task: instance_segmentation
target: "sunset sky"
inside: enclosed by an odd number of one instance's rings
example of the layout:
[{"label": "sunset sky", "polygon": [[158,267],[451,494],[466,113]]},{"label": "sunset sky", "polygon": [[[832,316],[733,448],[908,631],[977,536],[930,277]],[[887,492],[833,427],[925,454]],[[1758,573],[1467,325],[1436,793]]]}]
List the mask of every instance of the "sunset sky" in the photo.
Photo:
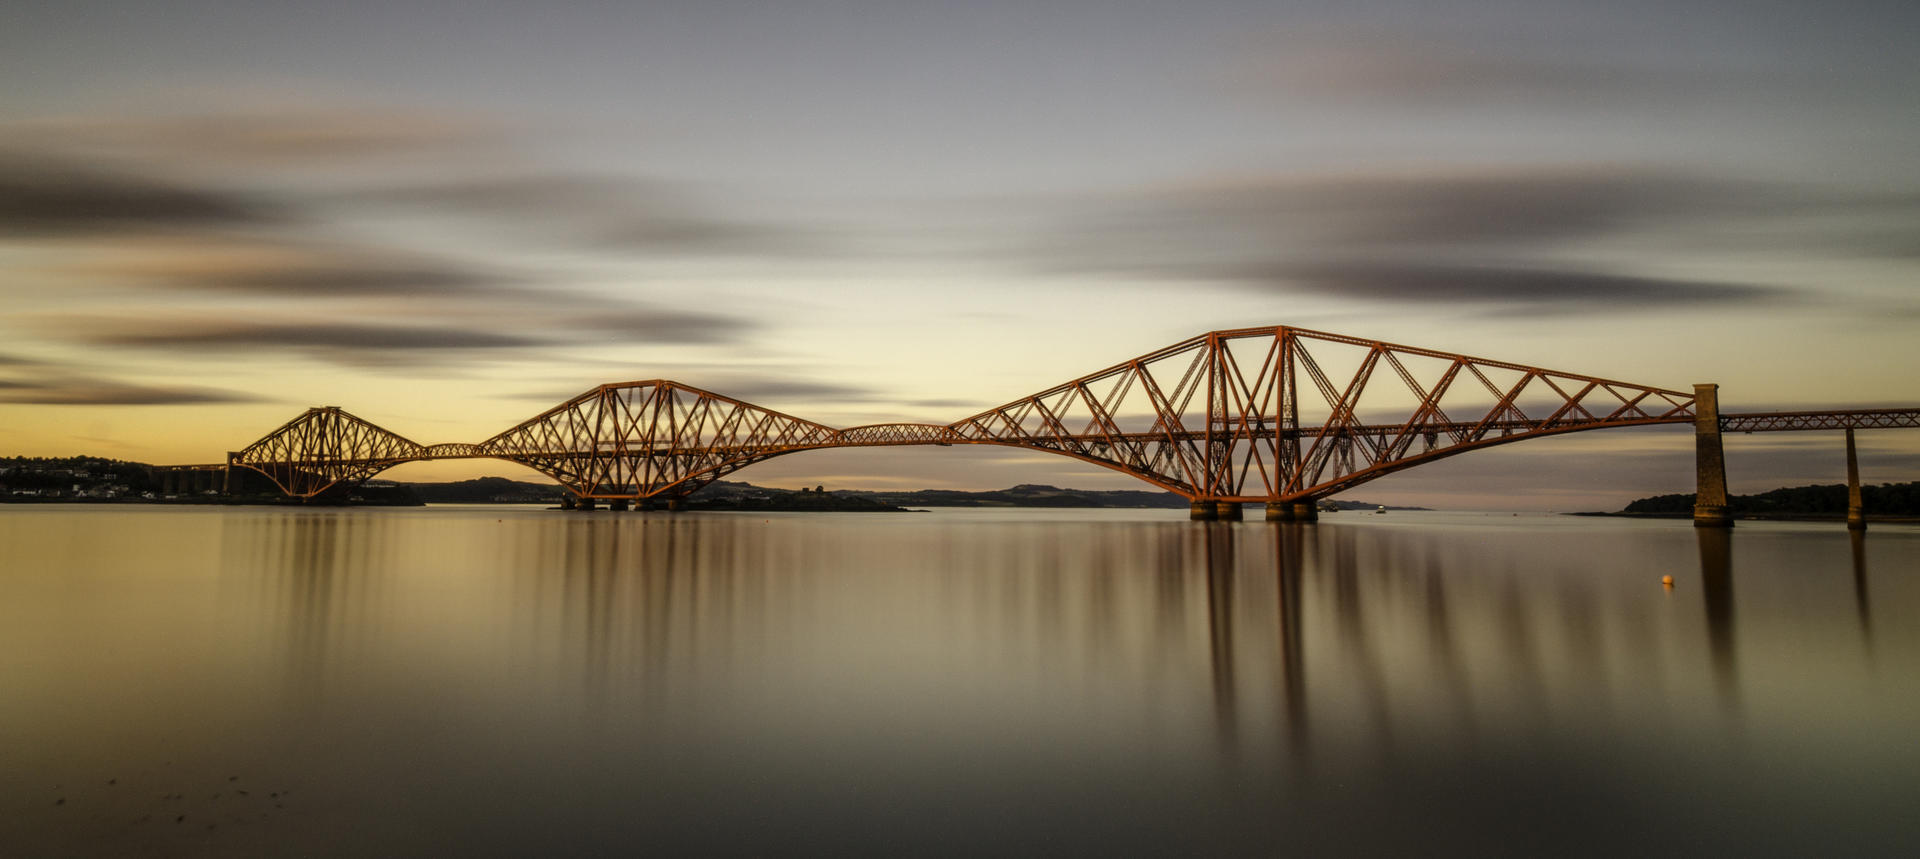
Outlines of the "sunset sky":
[{"label": "sunset sky", "polygon": [[[90,454],[162,463],[216,462],[311,405],[337,405],[419,442],[479,441],[599,382],[667,377],[830,424],[953,420],[1213,328],[1286,324],[1676,388],[1717,381],[1724,411],[1920,405],[1920,6],[1910,2],[1100,2],[460,3],[14,1],[0,15],[0,456]],[[1591,433],[1475,453],[1359,488],[1349,498],[1468,508],[1591,509],[1691,487],[1691,441],[1683,429]],[[788,456],[737,474],[758,484],[858,488],[1144,487],[1130,478],[1060,457],[991,448],[843,450]],[[1733,490],[1843,480],[1837,433],[1730,438]],[[1862,474],[1870,482],[1920,479],[1920,431],[1863,433]],[[383,477],[537,476],[504,462],[405,465]]]}]

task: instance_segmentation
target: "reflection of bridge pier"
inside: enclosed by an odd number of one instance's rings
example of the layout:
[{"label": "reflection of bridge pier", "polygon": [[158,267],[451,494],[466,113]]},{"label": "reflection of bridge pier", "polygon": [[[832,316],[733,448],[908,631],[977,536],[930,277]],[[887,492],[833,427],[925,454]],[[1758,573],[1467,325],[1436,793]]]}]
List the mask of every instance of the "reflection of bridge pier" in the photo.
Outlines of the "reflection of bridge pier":
[{"label": "reflection of bridge pier", "polygon": [[1301,529],[1292,527],[1278,527],[1273,530],[1275,537],[1275,550],[1278,638],[1280,657],[1282,700],[1288,740],[1296,760],[1304,761],[1309,739],[1309,732],[1304,665],[1301,581],[1303,558]]},{"label": "reflection of bridge pier", "polygon": [[1722,529],[1706,528],[1698,531],[1701,579],[1708,631],[1708,643],[1715,676],[1723,702],[1733,702],[1737,693],[1732,592],[1733,582],[1731,567],[1731,535]]},{"label": "reflection of bridge pier", "polygon": [[1849,532],[1851,556],[1851,567],[1855,594],[1857,613],[1863,639],[1871,650],[1870,604],[1868,586],[1868,578],[1865,554],[1864,534],[1859,529]]},{"label": "reflection of bridge pier", "polygon": [[1234,655],[1235,639],[1233,622],[1234,604],[1234,580],[1237,570],[1234,531],[1224,526],[1208,525],[1204,535],[1204,546],[1210,661],[1217,735],[1223,751],[1230,759],[1238,744],[1237,684]]}]

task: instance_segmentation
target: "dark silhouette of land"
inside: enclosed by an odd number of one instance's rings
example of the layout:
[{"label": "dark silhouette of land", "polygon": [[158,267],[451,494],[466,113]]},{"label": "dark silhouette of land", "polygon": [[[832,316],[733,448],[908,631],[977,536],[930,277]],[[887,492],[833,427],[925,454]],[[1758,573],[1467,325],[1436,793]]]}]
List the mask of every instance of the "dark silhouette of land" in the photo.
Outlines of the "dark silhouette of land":
[{"label": "dark silhouette of land", "polygon": [[[782,489],[732,481],[717,481],[694,492],[687,500],[687,510],[899,511],[914,507],[1186,509],[1189,500],[1172,492],[1149,490],[1082,490],[1030,483],[989,491],[935,490],[890,491],[824,488]],[[81,455],[77,457],[0,459],[0,501],[19,502],[270,504],[300,503],[300,499],[287,497],[264,479],[243,470],[233,495],[213,491],[166,493],[153,477],[153,465]],[[375,479],[353,488],[332,503],[380,506],[415,506],[434,503],[559,504],[567,491],[559,485],[492,476],[452,482],[399,482]],[[1374,510],[1378,504],[1330,499],[1320,502],[1324,510]]]},{"label": "dark silhouette of land", "polygon": [[[1729,507],[1731,515],[1750,518],[1812,519],[1843,518],[1847,510],[1847,487],[1844,483],[1782,488],[1756,494],[1729,496]],[[1871,519],[1904,519],[1920,517],[1920,482],[1862,485],[1862,505]],[[1684,518],[1692,516],[1695,494],[1661,495],[1637,499],[1616,513],[1587,513],[1579,515],[1604,515]]]}]

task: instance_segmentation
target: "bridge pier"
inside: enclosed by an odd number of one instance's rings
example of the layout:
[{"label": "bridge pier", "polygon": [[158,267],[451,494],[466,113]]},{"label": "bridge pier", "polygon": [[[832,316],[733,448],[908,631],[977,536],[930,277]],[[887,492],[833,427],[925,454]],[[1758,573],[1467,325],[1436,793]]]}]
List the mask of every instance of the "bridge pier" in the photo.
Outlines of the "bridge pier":
[{"label": "bridge pier", "polygon": [[591,511],[596,509],[596,500],[590,497],[581,497],[576,501],[575,509],[581,511]]},{"label": "bridge pier", "polygon": [[1265,520],[1270,521],[1294,521],[1292,506],[1290,502],[1282,502],[1270,501],[1265,504]]},{"label": "bridge pier", "polygon": [[644,497],[636,500],[634,504],[634,510],[641,512],[650,512],[655,510],[655,501],[650,497]]},{"label": "bridge pier", "polygon": [[1318,512],[1317,501],[1309,500],[1292,502],[1293,520],[1302,522],[1315,522],[1318,518]]},{"label": "bridge pier", "polygon": [[1731,528],[1734,524],[1729,511],[1725,469],[1717,399],[1717,384],[1695,384],[1696,476],[1696,502],[1693,513],[1693,524],[1697,527]]},{"label": "bridge pier", "polygon": [[1215,504],[1215,518],[1222,520],[1239,520],[1243,518],[1243,512],[1242,505],[1238,502],[1220,501]]},{"label": "bridge pier", "polygon": [[680,498],[671,498],[666,501],[665,508],[668,512],[673,513],[683,512],[685,508],[684,500]]},{"label": "bridge pier", "polygon": [[629,499],[620,498],[618,499],[613,499],[608,502],[608,509],[612,511],[621,512],[628,510],[629,506]]},{"label": "bridge pier", "polygon": [[1203,500],[1193,500],[1190,504],[1190,520],[1211,520],[1217,517],[1218,509],[1214,502]]},{"label": "bridge pier", "polygon": [[1866,531],[1861,487],[1859,480],[1854,433],[1854,429],[1850,427],[1845,430],[1846,469],[1847,473],[1848,499],[1846,518],[1847,528],[1854,531]]}]

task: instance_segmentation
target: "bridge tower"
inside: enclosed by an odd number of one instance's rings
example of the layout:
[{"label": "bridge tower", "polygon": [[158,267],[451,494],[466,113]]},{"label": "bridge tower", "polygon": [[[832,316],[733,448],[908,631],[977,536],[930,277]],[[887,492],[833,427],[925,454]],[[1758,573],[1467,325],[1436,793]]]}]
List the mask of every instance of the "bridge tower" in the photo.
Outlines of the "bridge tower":
[{"label": "bridge tower", "polygon": [[1694,384],[1694,421],[1696,441],[1696,503],[1692,514],[1695,527],[1732,527],[1733,521],[1729,511],[1720,417],[1717,401],[1717,383]]}]

